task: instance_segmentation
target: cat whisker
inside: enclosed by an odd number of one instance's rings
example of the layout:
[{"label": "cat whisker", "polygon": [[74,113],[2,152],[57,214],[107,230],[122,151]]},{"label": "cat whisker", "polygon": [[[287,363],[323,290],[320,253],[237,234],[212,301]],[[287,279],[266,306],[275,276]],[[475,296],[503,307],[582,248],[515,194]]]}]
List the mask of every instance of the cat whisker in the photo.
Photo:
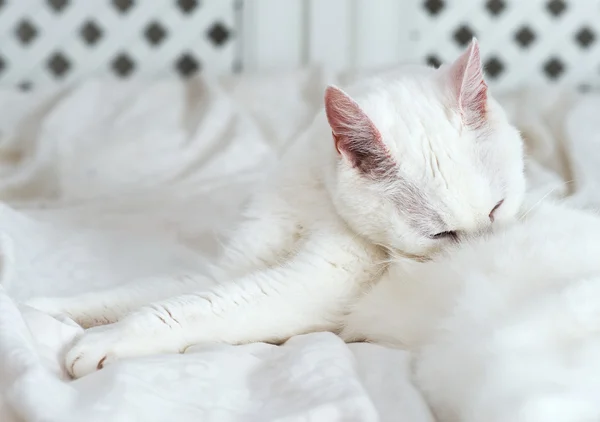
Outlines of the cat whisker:
[{"label": "cat whisker", "polygon": [[559,188],[560,188],[568,184],[573,182],[573,180],[569,180],[552,188],[541,198],[526,211],[519,219],[521,221],[532,211],[542,203],[545,199]]}]

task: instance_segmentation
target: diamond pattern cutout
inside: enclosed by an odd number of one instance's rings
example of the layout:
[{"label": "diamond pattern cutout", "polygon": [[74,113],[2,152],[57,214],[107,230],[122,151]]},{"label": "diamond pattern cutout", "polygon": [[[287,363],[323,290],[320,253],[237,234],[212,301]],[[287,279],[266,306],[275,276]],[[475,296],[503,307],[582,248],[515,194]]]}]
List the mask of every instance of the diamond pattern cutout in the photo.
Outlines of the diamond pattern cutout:
[{"label": "diamond pattern cutout", "polygon": [[543,68],[548,78],[553,79],[557,79],[563,74],[565,70],[565,65],[557,58],[555,57],[548,60],[545,64]]},{"label": "diamond pattern cutout", "polygon": [[439,68],[442,63],[442,62],[437,56],[432,54],[426,57],[426,61],[427,65],[428,65],[435,68]]},{"label": "diamond pattern cutout", "polygon": [[567,7],[566,3],[562,0],[550,0],[546,5],[547,9],[552,15],[557,17],[563,14]]},{"label": "diamond pattern cutout", "polygon": [[147,26],[145,32],[144,30],[144,35],[149,44],[153,46],[157,46],[162,43],[167,34],[165,29],[157,22],[153,22]]},{"label": "diamond pattern cutout", "polygon": [[443,9],[445,5],[443,0],[426,0],[423,5],[430,15],[435,16],[439,14]]},{"label": "diamond pattern cutout", "polygon": [[183,77],[189,78],[190,77],[199,71],[200,67],[200,63],[192,56],[187,53],[181,56],[175,63],[175,67],[179,74]]},{"label": "diamond pattern cutout", "polygon": [[29,81],[22,81],[18,86],[18,88],[22,91],[30,91],[32,88],[32,83]]},{"label": "diamond pattern cutout", "polygon": [[516,32],[515,37],[516,42],[522,47],[525,48],[529,47],[530,44],[535,41],[535,35],[529,27],[525,26]]},{"label": "diamond pattern cutout", "polygon": [[229,30],[221,23],[217,22],[208,30],[207,35],[212,42],[215,46],[221,46],[226,43],[230,36]]},{"label": "diamond pattern cutout", "polygon": [[92,46],[96,44],[103,36],[101,28],[96,24],[92,21],[87,21],[81,29],[80,34],[83,39],[88,45]]},{"label": "diamond pattern cutout", "polygon": [[47,63],[47,67],[54,77],[59,78],[64,77],[71,67],[71,64],[66,56],[59,52],[52,54]]},{"label": "diamond pattern cutout", "polygon": [[50,7],[54,12],[61,13],[65,7],[66,7],[69,2],[68,0],[48,0],[48,3]]},{"label": "diamond pattern cutout", "polygon": [[591,46],[595,41],[595,35],[593,31],[589,28],[588,27],[584,27],[578,31],[575,37],[577,43],[583,48],[587,48]]},{"label": "diamond pattern cutout", "polygon": [[31,22],[27,20],[22,20],[18,25],[16,31],[16,35],[20,42],[24,45],[29,45],[37,36],[38,32]]},{"label": "diamond pattern cutout", "polygon": [[497,79],[503,72],[505,68],[504,64],[496,57],[492,57],[484,63],[485,72],[489,77],[493,79]]},{"label": "diamond pattern cutout", "polygon": [[113,70],[118,76],[122,78],[126,78],[131,75],[131,74],[135,68],[135,64],[133,60],[125,53],[121,53],[113,60],[111,66]]},{"label": "diamond pattern cutout", "polygon": [[113,7],[114,6],[117,10],[117,11],[124,14],[128,12],[132,7],[134,5],[134,1],[132,0],[112,0]]},{"label": "diamond pattern cutout", "polygon": [[177,0],[177,4],[179,8],[183,13],[188,14],[194,11],[198,6],[198,1],[196,0]]},{"label": "diamond pattern cutout", "polygon": [[491,0],[487,1],[485,6],[491,15],[496,16],[500,15],[504,10],[506,6],[505,2],[501,0]]},{"label": "diamond pattern cutout", "polygon": [[463,47],[467,45],[473,39],[474,35],[473,31],[472,31],[468,26],[464,25],[460,27],[454,32],[453,39],[461,46]]}]

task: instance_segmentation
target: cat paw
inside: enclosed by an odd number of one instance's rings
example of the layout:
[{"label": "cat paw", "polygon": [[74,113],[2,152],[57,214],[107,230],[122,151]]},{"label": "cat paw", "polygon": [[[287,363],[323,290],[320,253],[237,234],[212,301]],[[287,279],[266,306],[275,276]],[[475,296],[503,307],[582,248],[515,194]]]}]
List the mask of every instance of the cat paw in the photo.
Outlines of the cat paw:
[{"label": "cat paw", "polygon": [[135,341],[131,341],[135,337],[135,333],[129,331],[126,326],[117,323],[109,325],[91,328],[85,331],[75,342],[73,346],[67,353],[65,360],[66,369],[73,378],[79,378],[101,369],[106,366],[122,358],[131,357],[141,354],[139,348],[135,347]]},{"label": "cat paw", "polygon": [[122,359],[166,353],[179,353],[181,349],[179,336],[174,336],[171,330],[164,331],[138,323],[138,321],[134,319],[132,324],[127,318],[117,323],[94,327],[87,330],[77,339],[66,355],[65,362],[66,369],[73,378],[79,378],[101,369],[112,363]]}]

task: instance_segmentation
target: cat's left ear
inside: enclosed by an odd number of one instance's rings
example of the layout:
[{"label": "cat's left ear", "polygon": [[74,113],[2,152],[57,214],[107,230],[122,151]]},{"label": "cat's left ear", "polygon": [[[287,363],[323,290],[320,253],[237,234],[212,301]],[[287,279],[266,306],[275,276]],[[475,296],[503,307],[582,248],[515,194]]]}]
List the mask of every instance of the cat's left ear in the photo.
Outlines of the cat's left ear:
[{"label": "cat's left ear", "polygon": [[476,38],[473,39],[467,49],[448,69],[451,87],[456,98],[458,108],[465,124],[472,127],[480,127],[486,122],[487,102],[487,85],[484,79],[483,68],[480,54],[479,45]]}]

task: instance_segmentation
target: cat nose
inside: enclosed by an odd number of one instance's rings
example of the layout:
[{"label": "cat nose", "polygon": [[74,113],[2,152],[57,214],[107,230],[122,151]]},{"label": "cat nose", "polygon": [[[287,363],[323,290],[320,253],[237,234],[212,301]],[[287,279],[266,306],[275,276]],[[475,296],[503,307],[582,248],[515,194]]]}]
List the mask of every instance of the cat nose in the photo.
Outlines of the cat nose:
[{"label": "cat nose", "polygon": [[504,201],[504,199],[503,199],[500,201],[493,207],[488,216],[490,221],[493,223],[495,221],[495,217],[494,215],[496,211],[500,208]]}]

